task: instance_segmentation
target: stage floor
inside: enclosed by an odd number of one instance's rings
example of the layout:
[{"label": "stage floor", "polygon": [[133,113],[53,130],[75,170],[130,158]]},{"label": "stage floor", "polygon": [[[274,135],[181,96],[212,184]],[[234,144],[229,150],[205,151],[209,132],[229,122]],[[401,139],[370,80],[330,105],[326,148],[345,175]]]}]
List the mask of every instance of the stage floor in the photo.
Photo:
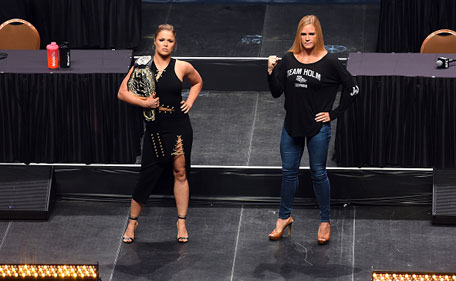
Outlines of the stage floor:
[{"label": "stage floor", "polygon": [[316,243],[318,223],[318,210],[313,208],[295,209],[293,213],[294,221],[292,236],[276,242],[269,241],[267,235],[272,229],[277,216],[276,209],[239,206],[221,207],[190,206],[187,225],[190,236],[189,244],[176,243],[175,207],[147,206],[140,219],[135,242],[131,244],[123,244],[120,239],[127,221],[128,203],[110,203],[59,201],[49,220],[44,222],[28,221],[0,221],[0,263],[100,263],[100,273],[103,281],[120,280],[277,280],[370,280],[371,270],[426,271],[450,272],[455,270],[456,227],[433,227],[430,222],[430,207],[382,207],[354,206],[333,208],[332,239],[328,245],[320,246]]},{"label": "stage floor", "polygon": [[174,53],[175,56],[188,57],[266,57],[272,54],[281,56],[291,47],[299,21],[304,15],[313,14],[319,17],[324,34],[324,42],[329,51],[340,57],[348,57],[348,52],[375,52],[376,45],[380,6],[378,2],[364,3],[306,3],[301,1],[300,3],[170,3],[142,3],[142,39],[139,46],[134,50],[136,55],[153,53],[153,37],[158,24],[167,23],[174,25],[176,29],[178,46]]}]

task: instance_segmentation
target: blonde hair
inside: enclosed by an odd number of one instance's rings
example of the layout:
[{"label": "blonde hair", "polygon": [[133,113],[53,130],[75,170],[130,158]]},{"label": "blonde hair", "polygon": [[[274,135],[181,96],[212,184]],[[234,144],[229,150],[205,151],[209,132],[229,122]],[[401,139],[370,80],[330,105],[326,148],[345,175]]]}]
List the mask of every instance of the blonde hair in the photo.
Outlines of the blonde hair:
[{"label": "blonde hair", "polygon": [[296,54],[301,53],[304,49],[301,39],[301,32],[304,26],[311,24],[314,25],[316,32],[316,41],[314,49],[318,52],[325,51],[322,30],[318,17],[314,15],[305,15],[300,21],[298,25],[296,34],[294,42],[290,49],[288,51],[293,53]]},{"label": "blonde hair", "polygon": [[167,24],[160,24],[157,28],[155,33],[154,38],[155,39],[161,31],[166,30],[172,32],[175,37],[176,37],[176,33],[173,25]]}]

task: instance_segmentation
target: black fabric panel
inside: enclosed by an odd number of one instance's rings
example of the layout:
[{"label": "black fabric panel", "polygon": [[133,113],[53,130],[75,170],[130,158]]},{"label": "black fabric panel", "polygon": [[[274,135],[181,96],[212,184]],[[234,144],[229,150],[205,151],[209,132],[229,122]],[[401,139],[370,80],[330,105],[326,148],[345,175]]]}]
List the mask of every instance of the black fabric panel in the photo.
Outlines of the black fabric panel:
[{"label": "black fabric panel", "polygon": [[342,166],[369,167],[369,166],[382,167],[388,166],[452,168],[456,167],[456,99],[454,92],[456,85],[456,79],[441,78],[384,76],[357,76],[360,89],[360,94],[355,103],[346,113],[343,118],[338,118],[335,146],[335,161]]},{"label": "black fabric panel", "polygon": [[431,33],[437,30],[446,28],[456,30],[456,2],[452,0],[437,0],[433,1],[425,0],[382,0],[380,8],[380,16],[377,43],[377,52],[419,52],[423,40]]},{"label": "black fabric panel", "polygon": [[10,0],[5,3],[0,12],[0,19],[5,20],[12,18],[19,17],[31,22],[39,31],[41,39],[41,48],[45,48],[46,45],[52,41],[60,43],[66,41],[70,42],[70,47],[75,49],[88,48],[99,48],[103,49],[112,48],[119,49],[134,48],[138,46],[141,39],[141,0]]},{"label": "black fabric panel", "polygon": [[[329,168],[327,172],[332,186],[331,193],[331,203],[383,204],[412,203],[431,205],[433,175],[433,171],[406,170],[396,169],[392,170],[372,169],[345,169]],[[272,204],[276,206],[280,200],[280,187],[282,175],[280,168],[251,168],[247,169],[237,168],[193,167],[191,171],[192,182],[190,186],[191,204],[195,204],[199,200],[206,200],[211,204],[220,200],[224,200],[263,205]],[[140,166],[119,166],[115,167],[105,166],[65,166],[55,166],[56,191],[58,195],[68,198],[88,198],[105,200],[111,198],[129,200],[131,194],[139,175]],[[301,168],[299,174],[299,187],[296,193],[295,206],[302,203],[304,198],[314,198],[314,194],[309,168]],[[159,183],[149,200],[169,198],[173,191],[168,183]],[[0,171],[5,167],[0,166]]]},{"label": "black fabric panel", "polygon": [[0,135],[0,162],[75,163],[134,163],[136,155],[139,154],[139,141],[142,130],[141,112],[136,108],[121,102],[117,98],[118,88],[125,74],[61,74],[57,75],[41,74],[13,74],[5,73],[0,76],[0,124],[2,128]]}]

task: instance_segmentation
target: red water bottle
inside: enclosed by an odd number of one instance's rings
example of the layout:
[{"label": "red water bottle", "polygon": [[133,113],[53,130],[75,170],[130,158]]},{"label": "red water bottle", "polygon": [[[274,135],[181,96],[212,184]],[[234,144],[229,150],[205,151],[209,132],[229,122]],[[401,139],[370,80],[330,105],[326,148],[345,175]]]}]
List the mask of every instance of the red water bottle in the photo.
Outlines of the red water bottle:
[{"label": "red water bottle", "polygon": [[57,42],[51,42],[51,44],[48,44],[46,48],[47,50],[47,56],[48,64],[48,68],[53,69],[54,69],[58,68],[59,64],[59,46],[55,43]]}]

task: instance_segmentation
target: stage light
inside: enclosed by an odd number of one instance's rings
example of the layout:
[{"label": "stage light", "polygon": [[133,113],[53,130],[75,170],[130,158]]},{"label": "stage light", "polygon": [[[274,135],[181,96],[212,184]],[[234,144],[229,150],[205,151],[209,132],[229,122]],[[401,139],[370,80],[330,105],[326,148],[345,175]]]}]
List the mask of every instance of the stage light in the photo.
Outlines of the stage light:
[{"label": "stage light", "polygon": [[456,273],[449,273],[427,272],[395,272],[377,271],[372,272],[372,281],[456,281]]},{"label": "stage light", "polygon": [[72,264],[68,265],[44,264],[0,264],[0,280],[72,280],[76,281],[83,280],[94,280],[99,281],[98,264],[86,264],[80,265]]}]

